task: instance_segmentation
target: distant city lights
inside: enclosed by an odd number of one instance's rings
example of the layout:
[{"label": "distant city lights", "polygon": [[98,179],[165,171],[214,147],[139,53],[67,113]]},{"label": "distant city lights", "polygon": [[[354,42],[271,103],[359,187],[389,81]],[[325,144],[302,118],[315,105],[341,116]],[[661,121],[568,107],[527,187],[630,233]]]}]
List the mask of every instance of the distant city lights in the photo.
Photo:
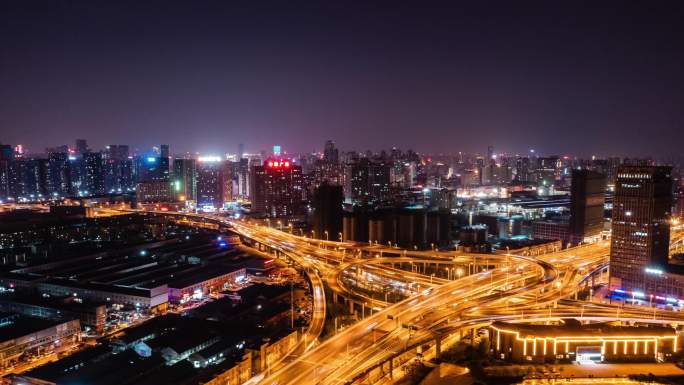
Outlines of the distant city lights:
[{"label": "distant city lights", "polygon": [[223,159],[219,156],[200,156],[196,159],[200,162],[219,162]]}]

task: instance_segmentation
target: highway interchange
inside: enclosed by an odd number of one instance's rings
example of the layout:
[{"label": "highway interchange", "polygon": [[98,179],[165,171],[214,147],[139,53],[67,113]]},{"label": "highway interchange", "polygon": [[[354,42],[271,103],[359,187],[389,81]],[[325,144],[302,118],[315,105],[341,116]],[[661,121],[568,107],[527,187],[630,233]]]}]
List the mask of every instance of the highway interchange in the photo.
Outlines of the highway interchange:
[{"label": "highway interchange", "polygon": [[[305,336],[305,352],[288,358],[255,381],[264,385],[378,383],[386,380],[396,368],[389,365],[397,357],[415,354],[421,347],[434,346],[437,340],[444,341],[455,338],[464,330],[485,326],[494,320],[548,321],[571,317],[597,321],[614,320],[671,323],[684,323],[684,314],[654,308],[571,300],[588,275],[606,267],[610,246],[608,240],[533,257],[513,255],[485,254],[466,254],[455,252],[404,250],[392,247],[344,242],[325,241],[298,236],[282,230],[245,221],[198,214],[190,214],[205,220],[221,222],[246,240],[264,245],[302,266],[308,271],[314,293],[314,315]],[[335,293],[367,307],[364,318],[321,343],[317,341],[325,322],[325,283]],[[374,277],[400,282],[412,288],[406,298],[396,303],[385,302],[380,296],[371,296],[348,285],[351,278],[365,279],[369,273]],[[442,267],[450,279],[437,276],[419,273],[421,263],[424,271],[431,264]],[[398,269],[395,264],[417,264],[411,271]],[[673,245],[681,242],[682,232],[673,233]],[[176,215],[189,215],[180,213],[165,213]]]}]

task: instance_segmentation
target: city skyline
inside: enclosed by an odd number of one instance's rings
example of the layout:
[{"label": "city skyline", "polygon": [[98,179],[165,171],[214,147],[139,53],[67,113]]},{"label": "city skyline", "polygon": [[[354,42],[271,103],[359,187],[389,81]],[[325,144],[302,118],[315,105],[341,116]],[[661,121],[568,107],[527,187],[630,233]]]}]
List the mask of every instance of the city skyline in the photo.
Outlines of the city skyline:
[{"label": "city skyline", "polygon": [[0,0],[0,385],[230,385],[609,384],[684,384],[684,79],[684,2],[493,0],[466,2],[210,0]]},{"label": "city skyline", "polygon": [[245,143],[254,151],[278,143],[293,153],[310,151],[330,137],[342,148],[376,150],[393,146],[424,152],[448,153],[452,148],[475,153],[490,144],[512,153],[525,153],[530,147],[546,154],[676,156],[682,138],[682,58],[677,37],[682,33],[680,4],[641,5],[620,3],[550,5],[545,3],[460,5],[433,3],[421,8],[400,5],[278,4],[171,3],[113,4],[6,2],[1,7],[2,48],[0,124],[2,142],[38,149],[84,136],[97,148],[115,142],[140,147],[159,142],[168,143],[179,152],[218,152]]}]

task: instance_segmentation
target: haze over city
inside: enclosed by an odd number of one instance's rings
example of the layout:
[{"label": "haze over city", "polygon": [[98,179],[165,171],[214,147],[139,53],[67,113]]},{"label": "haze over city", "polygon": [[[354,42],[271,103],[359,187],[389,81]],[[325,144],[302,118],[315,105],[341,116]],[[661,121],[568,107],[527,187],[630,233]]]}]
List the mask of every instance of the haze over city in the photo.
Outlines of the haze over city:
[{"label": "haze over city", "polygon": [[681,3],[585,2],[430,2],[421,5],[392,2],[170,2],[166,1],[80,2],[7,1],[0,3],[0,99],[0,130],[5,143],[21,143],[33,151],[86,136],[95,149],[116,142],[143,149],[163,141],[179,152],[223,152],[245,142],[249,151],[258,151],[278,142],[291,153],[318,150],[325,139],[334,139],[343,149],[376,150],[397,146],[422,152],[483,151],[488,143],[508,153],[523,153],[532,148],[547,154],[673,156],[684,138],[682,105],[684,97]]}]

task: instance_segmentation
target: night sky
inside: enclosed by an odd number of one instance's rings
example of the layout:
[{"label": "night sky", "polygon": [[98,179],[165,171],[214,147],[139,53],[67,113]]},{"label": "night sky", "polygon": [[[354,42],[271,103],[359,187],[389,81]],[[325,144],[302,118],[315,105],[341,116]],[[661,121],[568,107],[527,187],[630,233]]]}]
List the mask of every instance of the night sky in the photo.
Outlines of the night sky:
[{"label": "night sky", "polygon": [[571,1],[474,1],[470,5],[416,1],[412,3],[355,1],[281,2],[256,1],[109,1],[0,1],[0,142],[22,143],[37,152],[50,145],[72,144],[77,137],[87,138],[92,147],[123,143],[143,149],[159,143],[170,143],[172,151],[235,152],[240,142],[250,151],[266,149],[276,142],[291,152],[321,149],[325,139],[332,139],[345,149],[411,148],[425,152],[484,151],[490,143],[500,151],[525,152],[531,147],[542,153],[590,155],[677,155],[684,144],[684,9],[683,2]]}]

